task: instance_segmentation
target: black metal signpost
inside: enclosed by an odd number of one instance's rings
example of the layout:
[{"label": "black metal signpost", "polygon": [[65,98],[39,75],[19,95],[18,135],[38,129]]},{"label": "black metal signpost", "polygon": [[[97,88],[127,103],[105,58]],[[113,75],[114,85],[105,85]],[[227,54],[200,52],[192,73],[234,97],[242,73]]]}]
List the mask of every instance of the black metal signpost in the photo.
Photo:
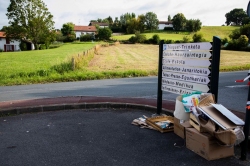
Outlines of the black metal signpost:
[{"label": "black metal signpost", "polygon": [[248,87],[248,95],[246,107],[245,122],[245,123],[243,131],[244,131],[245,139],[241,144],[241,158],[239,159],[243,160],[246,160],[247,155],[248,143],[249,130],[250,118],[250,87]]},{"label": "black metal signpost", "polygon": [[[204,91],[214,94],[215,98],[215,102],[217,102],[218,94],[219,71],[220,59],[220,54],[221,40],[217,37],[213,37],[213,41],[212,45],[208,42],[200,43],[188,43],[190,44],[185,43],[181,44],[181,43],[176,44],[164,45],[164,41],[161,41],[159,45],[159,57],[158,76],[158,80],[157,103],[157,114],[161,114],[162,106],[162,92],[163,87],[168,87],[168,85],[163,86],[162,82],[163,82],[162,76],[164,75],[163,67],[168,68],[168,64],[163,63],[170,63],[171,68],[177,68],[180,72],[180,69],[186,69],[190,71],[196,70],[195,66],[198,65],[203,62],[207,62],[211,61],[211,66],[206,65],[204,68],[200,68],[199,70],[204,71],[210,71],[210,67],[211,67],[211,74],[205,76],[198,76],[201,80],[205,80],[207,84],[201,85],[192,82],[188,84],[193,87],[192,91],[197,91],[196,86],[204,88],[205,87]],[[195,60],[198,58],[189,59],[186,55],[197,54],[202,56],[203,55],[209,57],[211,51],[210,50],[209,45],[212,46],[212,56],[212,60],[209,59],[205,60]],[[173,84],[177,81],[180,85],[184,83],[185,85],[185,80],[176,81],[171,79],[172,73],[170,72],[165,72],[167,77],[169,76],[171,78],[164,79],[164,83],[168,83]],[[166,47],[170,46],[177,51],[169,51],[165,54],[172,56],[172,57],[163,61],[163,54],[164,46]],[[185,91],[190,92],[190,90],[182,90],[182,87],[177,87],[176,83],[171,89],[177,92],[181,91]],[[174,71],[173,74],[177,77],[181,77],[187,73],[179,73]],[[183,56],[182,59],[176,61],[174,54],[178,54],[178,56]],[[189,77],[197,78],[197,76],[193,73],[188,73]],[[183,63],[184,64],[178,64],[175,67],[175,63]],[[196,52],[200,49],[204,52]],[[189,64],[191,66],[186,67],[185,64]],[[203,46],[207,47],[205,48],[199,48]],[[210,87],[208,91],[207,90],[208,87]],[[177,49],[180,48],[180,50]]]},{"label": "black metal signpost", "polygon": [[[244,131],[245,139],[241,144],[241,158],[239,159],[243,160],[246,160],[247,156],[248,142],[249,133],[250,117],[250,87],[248,87],[248,95],[246,107],[245,120],[244,130],[242,131]],[[250,1],[249,1],[247,9],[247,13],[250,18]],[[250,38],[250,35],[249,36]]]}]

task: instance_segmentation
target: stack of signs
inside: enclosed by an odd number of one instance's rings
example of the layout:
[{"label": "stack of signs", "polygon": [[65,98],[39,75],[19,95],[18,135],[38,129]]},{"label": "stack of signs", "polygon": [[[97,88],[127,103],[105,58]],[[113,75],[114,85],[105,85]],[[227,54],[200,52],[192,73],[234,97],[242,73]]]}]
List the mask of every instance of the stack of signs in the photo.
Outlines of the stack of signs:
[{"label": "stack of signs", "polygon": [[210,42],[204,42],[200,43],[194,43],[172,44],[164,44],[163,46],[162,77],[162,90],[177,94],[189,94],[193,92],[197,91],[205,93],[210,92],[209,83],[210,83],[211,69],[210,71],[211,64],[212,52],[211,50],[212,46]]}]

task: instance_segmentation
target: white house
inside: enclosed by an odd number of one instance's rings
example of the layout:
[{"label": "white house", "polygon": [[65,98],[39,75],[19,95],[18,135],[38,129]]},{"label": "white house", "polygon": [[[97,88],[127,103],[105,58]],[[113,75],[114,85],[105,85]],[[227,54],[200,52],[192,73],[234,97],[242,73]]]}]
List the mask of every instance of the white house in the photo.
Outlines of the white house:
[{"label": "white house", "polygon": [[6,38],[5,32],[1,31],[0,32],[0,49],[4,51],[5,52],[16,51],[20,51],[20,47],[19,46],[20,42],[16,40],[13,40],[11,41]]},{"label": "white house", "polygon": [[160,30],[164,30],[165,26],[166,27],[174,28],[173,27],[172,21],[159,21],[158,28]]},{"label": "white house", "polygon": [[96,34],[97,32],[97,30],[95,26],[84,26],[76,25],[75,24],[74,29],[76,36],[76,38],[78,38],[82,35],[89,34]]}]

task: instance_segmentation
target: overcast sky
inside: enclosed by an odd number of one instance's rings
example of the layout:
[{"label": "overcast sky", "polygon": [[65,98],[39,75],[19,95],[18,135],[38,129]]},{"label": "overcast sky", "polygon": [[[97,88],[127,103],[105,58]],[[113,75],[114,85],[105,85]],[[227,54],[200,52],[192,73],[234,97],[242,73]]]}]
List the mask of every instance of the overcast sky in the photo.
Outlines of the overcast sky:
[{"label": "overcast sky", "polygon": [[[63,24],[68,22],[72,22],[77,25],[88,25],[90,20],[95,20],[99,18],[103,19],[111,16],[114,20],[116,16],[120,20],[120,16],[126,13],[135,13],[137,16],[141,14],[145,14],[148,12],[153,12],[156,14],[159,21],[167,21],[169,15],[172,17],[178,13],[183,13],[186,19],[199,19],[202,23],[202,25],[209,26],[219,26],[225,24],[226,19],[225,14],[236,8],[241,8],[246,11],[249,0],[42,0],[47,6],[51,14],[54,16],[55,28],[61,29]],[[8,0],[0,0],[0,28],[8,24],[8,20],[6,16],[7,8],[11,2]]]}]

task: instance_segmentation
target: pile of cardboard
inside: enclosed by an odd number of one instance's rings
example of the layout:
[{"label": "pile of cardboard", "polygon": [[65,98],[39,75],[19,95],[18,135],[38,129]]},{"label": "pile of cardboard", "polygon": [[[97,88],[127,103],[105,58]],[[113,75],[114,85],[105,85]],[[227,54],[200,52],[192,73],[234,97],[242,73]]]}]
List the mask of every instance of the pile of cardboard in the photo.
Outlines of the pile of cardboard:
[{"label": "pile of cardboard", "polygon": [[[213,160],[221,158],[229,157],[234,155],[234,145],[238,144],[245,139],[244,134],[242,130],[244,122],[235,115],[230,111],[223,106],[219,104],[215,104],[213,98],[213,94],[207,94],[203,96],[202,95],[199,104],[196,108],[197,111],[191,112],[189,114],[189,118],[184,120],[177,118],[183,116],[174,116],[174,133],[186,140],[186,147],[204,158],[208,160]],[[180,115],[180,110],[183,111],[184,109],[179,103],[175,111],[179,113],[174,115]],[[184,117],[186,117],[186,111]],[[180,100],[180,97],[177,98]]]}]

